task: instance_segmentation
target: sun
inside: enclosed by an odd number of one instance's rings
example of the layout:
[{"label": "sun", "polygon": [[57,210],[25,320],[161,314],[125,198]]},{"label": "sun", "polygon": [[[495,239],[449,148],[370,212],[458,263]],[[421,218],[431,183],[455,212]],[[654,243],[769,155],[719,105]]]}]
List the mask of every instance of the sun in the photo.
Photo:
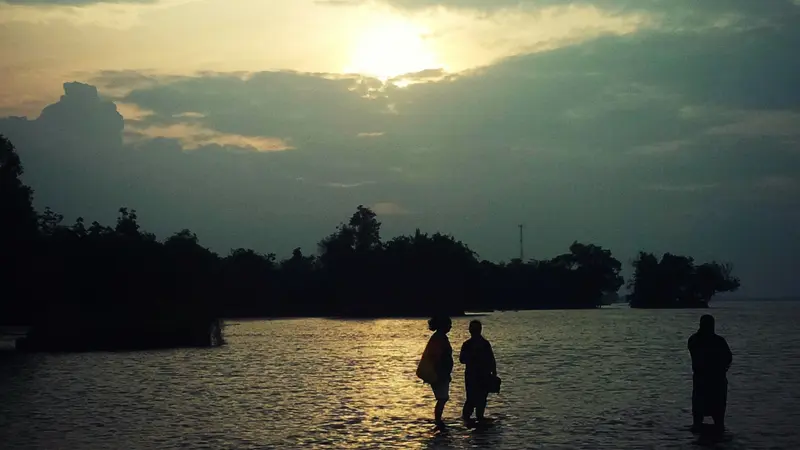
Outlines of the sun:
[{"label": "sun", "polygon": [[350,63],[344,70],[348,73],[357,73],[374,77],[385,80],[401,75],[428,69],[439,69],[443,67],[438,61],[435,53],[430,48],[423,37],[426,31],[408,22],[395,20],[384,22],[378,25],[365,29],[360,35],[352,51]]}]

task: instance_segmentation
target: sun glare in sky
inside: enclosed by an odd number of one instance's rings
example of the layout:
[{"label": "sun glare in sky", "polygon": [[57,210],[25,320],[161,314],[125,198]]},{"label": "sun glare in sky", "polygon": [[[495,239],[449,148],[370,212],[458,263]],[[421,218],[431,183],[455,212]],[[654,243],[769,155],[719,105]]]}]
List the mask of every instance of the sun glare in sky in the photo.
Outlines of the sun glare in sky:
[{"label": "sun glare in sky", "polygon": [[349,65],[345,67],[345,72],[372,76],[385,80],[405,74],[430,69],[444,68],[424,39],[425,30],[405,21],[397,20],[384,22],[366,29],[360,34],[352,51]]}]

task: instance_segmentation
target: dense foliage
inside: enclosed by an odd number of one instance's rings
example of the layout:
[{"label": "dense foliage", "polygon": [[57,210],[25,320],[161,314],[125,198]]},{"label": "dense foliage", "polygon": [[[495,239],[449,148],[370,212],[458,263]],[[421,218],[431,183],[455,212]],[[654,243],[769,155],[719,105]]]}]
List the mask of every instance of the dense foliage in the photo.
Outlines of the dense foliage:
[{"label": "dense foliage", "polygon": [[[0,318],[20,315],[29,316],[32,297],[25,275],[31,272],[32,256],[31,249],[36,240],[37,217],[32,204],[32,190],[21,182],[20,177],[24,172],[18,155],[10,142],[0,134]],[[15,311],[6,310],[13,302]]]},{"label": "dense foliage", "polygon": [[696,265],[691,257],[668,254],[664,254],[660,261],[651,253],[641,252],[633,263],[635,271],[629,283],[630,292],[629,298],[630,306],[644,308],[697,307],[707,307],[712,297],[718,293],[736,291],[740,285],[740,280],[732,275],[732,265],[713,262]]},{"label": "dense foliage", "polygon": [[[140,228],[136,211],[121,207],[114,227],[95,222],[87,226],[81,218],[67,226],[60,215],[48,209],[37,215],[32,206],[32,191],[19,180],[23,170],[13,145],[0,135],[0,249],[0,290],[0,322],[29,323],[44,316],[71,317],[97,314],[121,317],[194,315],[220,317],[267,316],[413,316],[437,313],[460,314],[467,310],[562,308],[595,308],[615,297],[623,282],[620,263],[608,250],[596,245],[574,242],[567,252],[552,259],[495,263],[481,259],[465,244],[443,233],[428,234],[420,232],[383,241],[380,223],[371,209],[360,205],[350,219],[318,243],[318,256],[304,254],[298,247],[289,258],[279,262],[274,255],[238,248],[223,257],[202,246],[194,233],[184,229],[162,241]],[[644,299],[661,304],[670,299],[707,299],[727,287],[714,277],[728,266],[706,265],[659,270],[657,276],[645,266],[651,262],[643,256],[636,263],[637,274],[633,283],[635,305]]]}]

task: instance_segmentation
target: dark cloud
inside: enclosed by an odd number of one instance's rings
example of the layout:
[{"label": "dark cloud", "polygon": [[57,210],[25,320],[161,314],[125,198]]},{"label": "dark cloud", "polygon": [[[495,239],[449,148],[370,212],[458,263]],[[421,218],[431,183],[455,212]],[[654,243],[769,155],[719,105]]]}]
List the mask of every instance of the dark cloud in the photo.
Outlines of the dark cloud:
[{"label": "dark cloud", "polygon": [[[299,244],[312,251],[316,239],[326,234],[357,204],[374,204],[391,201],[392,180],[383,175],[379,187],[362,182],[376,176],[376,170],[333,146],[329,158],[316,160],[309,153],[290,151],[267,154],[230,146],[207,145],[185,152],[179,138],[156,138],[123,145],[122,119],[113,104],[100,98],[93,86],[77,83],[65,83],[65,94],[60,101],[47,107],[36,121],[14,118],[0,119],[0,130],[17,145],[27,170],[25,180],[35,188],[37,207],[50,206],[72,218],[80,215],[89,220],[112,221],[119,206],[128,205],[138,209],[146,226],[162,235],[188,225],[220,251],[244,245],[285,254]],[[389,167],[380,167],[383,173],[390,174]]]},{"label": "dark cloud", "polygon": [[[482,14],[490,14],[500,11],[515,11],[533,13],[552,7],[590,7],[597,8],[610,15],[636,14],[644,14],[651,18],[659,29],[684,32],[726,27],[741,28],[763,27],[767,26],[791,28],[800,25],[800,4],[795,0],[772,0],[764,1],[742,0],[535,0],[377,0],[383,3],[399,9],[413,11],[442,8],[467,11]],[[372,3],[372,0],[318,0],[317,3],[333,6],[353,6]]]},{"label": "dark cloud", "polygon": [[[512,58],[494,65],[440,80],[440,73],[426,72],[406,77],[423,82],[403,88],[382,86],[378,79],[285,72],[164,77],[133,72],[106,72],[93,81],[121,101],[151,112],[135,121],[126,119],[128,143],[122,144],[121,118],[87,85],[67,85],[66,95],[34,121],[7,119],[0,121],[0,132],[8,133],[20,149],[40,206],[47,204],[70,214],[112,218],[117,205],[137,206],[147,226],[162,234],[188,225],[216,249],[244,245],[285,255],[297,244],[308,248],[360,203],[379,206],[389,233],[410,231],[417,227],[445,230],[472,244],[484,257],[499,259],[516,255],[515,224],[525,221],[530,231],[528,254],[549,257],[577,239],[602,243],[626,260],[640,249],[689,253],[701,258],[731,259],[740,269],[749,293],[796,294],[798,287],[788,274],[797,264],[797,240],[800,175],[800,100],[796,29],[767,27],[755,29],[726,28],[687,33],[651,32],[597,40],[565,48]],[[234,138],[283,138],[294,148],[284,151],[258,152]],[[186,151],[186,140],[172,133],[205,130],[229,137]]]},{"label": "dark cloud", "polygon": [[[536,9],[557,6],[566,6],[585,5],[594,6],[613,12],[638,12],[642,11],[684,15],[709,13],[718,14],[739,14],[748,16],[775,17],[794,12],[797,5],[793,0],[773,0],[761,2],[748,0],[707,0],[700,2],[693,0],[380,0],[383,2],[399,8],[420,9],[441,7],[472,10],[527,9]],[[342,6],[368,2],[365,0],[321,0],[316,3]]]}]

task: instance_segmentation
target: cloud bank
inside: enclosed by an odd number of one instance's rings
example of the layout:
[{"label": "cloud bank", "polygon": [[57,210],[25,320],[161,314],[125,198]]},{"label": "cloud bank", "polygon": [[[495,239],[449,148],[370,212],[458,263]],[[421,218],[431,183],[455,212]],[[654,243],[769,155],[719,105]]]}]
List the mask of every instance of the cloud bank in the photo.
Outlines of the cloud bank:
[{"label": "cloud bank", "polygon": [[[800,27],[774,27],[795,11],[791,2],[766,2],[711,1],[692,4],[703,14],[741,13],[752,26],[724,26],[691,31],[656,29],[603,37],[508,59],[446,78],[437,73],[416,74],[420,82],[402,88],[364,77],[282,71],[181,76],[108,71],[96,74],[90,85],[66,84],[65,95],[34,120],[1,119],[0,129],[18,145],[40,208],[48,205],[69,215],[110,221],[119,205],[137,207],[145,225],[162,235],[188,226],[216,250],[245,246],[286,255],[299,244],[308,250],[359,204],[373,205],[385,223],[388,234],[424,229],[451,232],[489,259],[507,259],[517,254],[516,224],[525,222],[528,230],[526,254],[549,258],[577,238],[611,247],[622,260],[633,256],[637,250],[668,251],[733,261],[749,294],[784,295],[800,291],[792,268],[799,267],[800,187],[800,63],[793,54],[800,43]],[[652,8],[678,15],[688,2],[646,2]],[[633,2],[593,2],[602,7],[637,8]],[[423,7],[431,2],[394,2],[400,7]],[[451,6],[469,6],[478,2],[452,2]]]}]

